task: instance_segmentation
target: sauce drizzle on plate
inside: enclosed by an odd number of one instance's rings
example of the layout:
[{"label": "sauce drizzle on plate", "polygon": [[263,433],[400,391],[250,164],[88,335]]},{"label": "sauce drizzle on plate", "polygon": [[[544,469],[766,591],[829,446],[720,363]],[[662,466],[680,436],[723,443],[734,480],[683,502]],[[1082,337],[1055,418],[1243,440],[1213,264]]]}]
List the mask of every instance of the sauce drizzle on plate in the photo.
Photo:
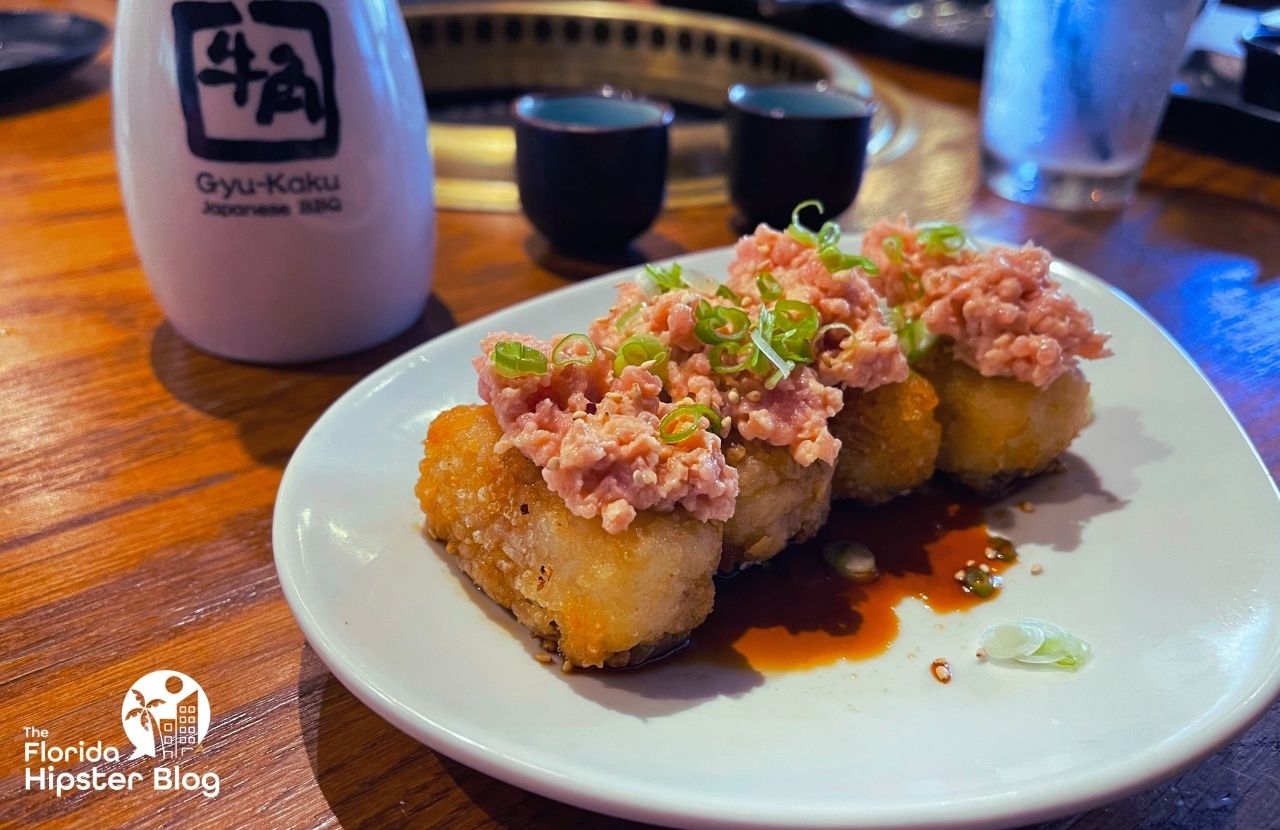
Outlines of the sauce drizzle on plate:
[{"label": "sauce drizzle on plate", "polygon": [[[882,654],[898,635],[899,621],[894,608],[906,597],[916,597],[936,613],[963,611],[999,597],[999,590],[987,601],[964,589],[955,576],[972,560],[996,575],[1013,563],[1004,540],[990,535],[983,519],[984,501],[958,490],[936,485],[871,509],[840,501],[833,505],[830,519],[817,540],[791,548],[769,562],[717,581],[715,608],[708,620],[694,632],[692,645],[678,658],[741,665],[744,660],[755,670],[802,669],[831,663],[841,658],[864,659]],[[873,551],[880,576],[873,582],[861,585],[841,578],[822,560],[822,545],[834,541],[857,541]],[[991,559],[986,553],[992,546],[1006,558]]]}]

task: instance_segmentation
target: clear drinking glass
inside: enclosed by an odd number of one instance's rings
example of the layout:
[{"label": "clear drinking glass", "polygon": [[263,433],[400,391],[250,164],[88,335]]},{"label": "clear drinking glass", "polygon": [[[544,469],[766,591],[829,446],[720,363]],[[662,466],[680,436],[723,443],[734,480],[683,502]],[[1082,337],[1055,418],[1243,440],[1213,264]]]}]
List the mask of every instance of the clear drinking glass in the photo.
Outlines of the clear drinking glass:
[{"label": "clear drinking glass", "polygon": [[988,45],[982,91],[983,173],[987,185],[998,194],[1013,201],[1066,209],[1115,208],[1130,201],[1169,97],[1169,89],[1201,0],[995,0],[995,15]]}]

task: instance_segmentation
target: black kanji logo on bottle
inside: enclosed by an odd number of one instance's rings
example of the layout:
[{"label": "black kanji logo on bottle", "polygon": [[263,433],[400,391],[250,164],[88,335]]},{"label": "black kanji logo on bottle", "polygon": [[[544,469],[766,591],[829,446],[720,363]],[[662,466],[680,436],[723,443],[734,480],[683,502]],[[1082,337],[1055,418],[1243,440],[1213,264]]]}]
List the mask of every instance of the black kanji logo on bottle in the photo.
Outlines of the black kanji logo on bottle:
[{"label": "black kanji logo on bottle", "polygon": [[247,20],[234,2],[199,2],[184,0],[173,5],[178,83],[190,151],[204,159],[262,163],[335,156],[340,140],[339,112],[334,93],[334,69],[329,19],[323,7],[307,0],[253,0],[247,4]]}]

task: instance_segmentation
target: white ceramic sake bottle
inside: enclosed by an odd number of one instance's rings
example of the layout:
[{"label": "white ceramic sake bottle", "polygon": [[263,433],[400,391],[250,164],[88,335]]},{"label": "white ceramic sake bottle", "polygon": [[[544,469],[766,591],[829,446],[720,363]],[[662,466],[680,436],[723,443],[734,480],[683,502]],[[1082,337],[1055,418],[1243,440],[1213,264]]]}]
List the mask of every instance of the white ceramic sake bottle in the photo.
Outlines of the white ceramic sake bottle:
[{"label": "white ceramic sake bottle", "polygon": [[223,1],[121,0],[117,22],[113,75],[113,116],[119,171],[130,228],[151,288],[176,330],[196,346],[221,356],[253,362],[287,363],[314,360],[359,350],[395,336],[417,319],[428,297],[435,242],[435,219],[422,87],[398,3],[393,0],[227,0]]}]

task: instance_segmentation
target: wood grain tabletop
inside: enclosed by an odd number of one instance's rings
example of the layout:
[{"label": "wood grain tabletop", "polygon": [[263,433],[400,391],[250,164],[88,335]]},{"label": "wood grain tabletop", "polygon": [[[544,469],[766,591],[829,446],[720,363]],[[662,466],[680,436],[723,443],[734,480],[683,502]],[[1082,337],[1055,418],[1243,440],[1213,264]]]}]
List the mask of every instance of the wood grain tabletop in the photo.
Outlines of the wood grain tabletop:
[{"label": "wood grain tabletop", "polygon": [[[434,293],[427,313],[410,331],[385,346],[349,358],[286,369],[228,363],[195,350],[176,335],[148,291],[122,212],[111,139],[108,54],[54,86],[0,102],[0,825],[105,827],[613,827],[625,823],[565,806],[486,777],[415,742],[372,713],[332,677],[303,638],[283,599],[272,562],[270,517],[282,469],[309,426],[343,391],[386,360],[453,326],[609,268],[555,257],[520,215],[441,212]],[[908,154],[869,173],[849,226],[904,209],[916,217],[958,220],[980,233],[1017,243],[1029,237],[1123,288],[1167,328],[1221,391],[1276,477],[1280,459],[1280,178],[1161,143],[1152,155],[1136,203],[1120,213],[1080,215],[1020,207],[982,192],[977,175],[976,83],[869,57],[865,66],[904,90],[920,132]],[[195,791],[79,792],[62,796],[24,790],[24,743],[30,730],[47,730],[49,742],[124,744],[114,707],[137,678],[163,666],[199,679],[212,703],[214,721],[198,765],[221,774],[217,799]],[[1055,828],[1260,828],[1280,825],[1280,706],[1244,734],[1169,782],[1094,811],[1044,825]],[[666,212],[637,245],[648,259],[732,243],[727,207]],[[112,19],[112,0],[44,3]]]}]

